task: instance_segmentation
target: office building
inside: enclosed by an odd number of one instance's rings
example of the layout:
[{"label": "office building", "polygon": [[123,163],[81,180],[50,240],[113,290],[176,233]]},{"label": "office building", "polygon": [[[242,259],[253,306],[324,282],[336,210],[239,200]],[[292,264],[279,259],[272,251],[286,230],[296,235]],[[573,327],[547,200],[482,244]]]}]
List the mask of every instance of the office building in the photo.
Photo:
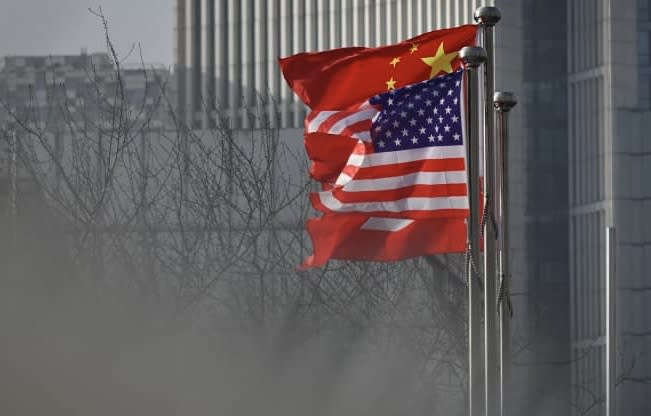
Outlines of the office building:
[{"label": "office building", "polygon": [[619,414],[649,414],[651,410],[649,378],[651,374],[650,312],[651,292],[649,286],[651,229],[646,224],[646,217],[650,211],[651,186],[645,178],[649,176],[649,145],[645,135],[649,128],[649,34],[651,18],[648,0],[626,0],[622,1],[574,2],[567,5],[568,27],[567,45],[568,51],[569,195],[572,365],[572,384],[584,389],[574,389],[573,400],[578,414],[600,415],[604,413],[605,349],[605,226],[614,226],[616,230],[617,275],[617,349],[618,381],[616,402]]},{"label": "office building", "polygon": [[[0,91],[4,103],[15,110],[18,118],[37,123],[43,126],[75,120],[81,122],[101,119],[117,104],[122,100],[130,118],[146,117],[151,128],[171,127],[172,122],[164,107],[158,105],[157,101],[164,93],[173,98],[173,90],[167,87],[169,72],[162,67],[138,66],[121,66],[119,76],[123,88],[118,88],[118,73],[113,61],[107,53],[88,53],[84,50],[78,55],[23,56],[4,56],[0,69]],[[11,123],[12,119],[3,107],[0,111],[0,124]]]},{"label": "office building", "polygon": [[178,108],[194,128],[211,127],[218,116],[228,117],[230,127],[258,126],[267,123],[281,127],[302,126],[305,110],[281,78],[277,59],[294,53],[357,45],[375,46],[399,41],[433,29],[470,22],[473,11],[481,2],[476,0],[456,1],[362,1],[314,0],[305,1],[277,0],[216,1],[212,0],[177,0],[176,4],[175,69],[179,94]]}]

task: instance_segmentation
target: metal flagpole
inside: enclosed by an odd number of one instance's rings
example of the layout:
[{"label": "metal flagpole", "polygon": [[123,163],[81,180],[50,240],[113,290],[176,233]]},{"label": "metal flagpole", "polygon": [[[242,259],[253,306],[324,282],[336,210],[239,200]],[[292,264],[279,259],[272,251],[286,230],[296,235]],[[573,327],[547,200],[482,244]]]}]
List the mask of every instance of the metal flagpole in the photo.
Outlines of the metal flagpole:
[{"label": "metal flagpole", "polygon": [[499,356],[497,285],[498,280],[497,271],[497,225],[494,221],[494,214],[498,208],[499,195],[497,194],[496,155],[496,148],[494,126],[493,94],[494,90],[494,27],[501,17],[499,9],[495,7],[480,7],[475,11],[474,18],[480,24],[482,45],[486,52],[487,58],[484,68],[484,115],[485,119],[484,144],[484,193],[485,215],[482,221],[484,225],[484,292],[485,334],[484,338],[485,356],[485,392],[486,416],[497,416],[499,409],[499,387],[500,383]]},{"label": "metal flagpole", "polygon": [[499,397],[500,401],[500,415],[504,416],[508,413],[506,399],[509,381],[510,345],[510,321],[512,312],[509,295],[509,281],[510,277],[509,258],[508,201],[509,196],[508,181],[508,112],[518,103],[515,95],[509,92],[495,92],[493,100],[497,113],[497,120],[498,166],[499,188],[500,192],[499,209],[499,222],[500,226],[499,242],[500,260],[499,265],[500,287],[499,291],[500,345],[500,383],[499,387],[500,391]]},{"label": "metal flagpole", "polygon": [[465,47],[460,50],[459,54],[465,65],[467,76],[466,130],[468,139],[466,159],[468,166],[468,188],[470,213],[468,221],[468,236],[469,254],[467,267],[468,277],[468,334],[469,372],[468,376],[469,382],[469,416],[478,416],[482,414],[481,342],[480,320],[481,316],[481,290],[477,267],[480,239],[480,228],[479,211],[480,207],[479,170],[479,122],[480,118],[479,79],[478,68],[486,59],[486,52],[481,47]]},{"label": "metal flagpole", "polygon": [[615,227],[606,227],[606,286],[605,296],[606,306],[606,397],[606,416],[616,416],[616,372],[617,368],[616,359],[616,238]]}]

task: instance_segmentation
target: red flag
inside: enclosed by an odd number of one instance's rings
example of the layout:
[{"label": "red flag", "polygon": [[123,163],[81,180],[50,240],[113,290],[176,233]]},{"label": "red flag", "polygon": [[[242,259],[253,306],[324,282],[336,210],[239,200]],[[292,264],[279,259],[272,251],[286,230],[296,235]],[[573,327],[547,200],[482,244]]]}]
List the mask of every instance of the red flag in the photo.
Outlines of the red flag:
[{"label": "red flag", "polygon": [[306,259],[301,268],[304,269],[322,266],[330,259],[381,261],[394,261],[431,254],[444,253],[460,253],[466,250],[466,228],[465,219],[429,219],[423,220],[395,219],[352,214],[335,214],[309,220],[307,226],[313,245],[314,254]]},{"label": "red flag", "polygon": [[332,50],[316,53],[302,53],[281,59],[280,63],[284,76],[296,94],[312,109],[327,110],[341,110],[364,101],[376,94],[394,88],[398,88],[434,77],[443,72],[452,72],[462,65],[456,53],[463,47],[475,44],[476,25],[467,25],[454,28],[429,32],[397,44],[375,48],[352,47]]},{"label": "red flag", "polygon": [[431,32],[398,44],[379,48],[347,48],[317,53],[305,53],[282,59],[280,63],[285,77],[296,93],[313,109],[305,122],[305,145],[312,163],[309,174],[323,185],[324,191],[311,194],[313,208],[324,213],[323,217],[309,220],[308,229],[315,253],[303,264],[304,268],[322,266],[329,259],[392,261],[428,254],[462,252],[466,249],[466,218],[468,213],[467,180],[465,169],[465,141],[463,137],[462,85],[458,49],[475,43],[476,26],[463,26],[457,28]]},{"label": "red flag", "polygon": [[323,183],[334,183],[346,165],[349,157],[358,143],[357,139],[349,137],[324,133],[305,134],[305,145],[308,156],[312,162],[310,169],[310,176],[316,180]]}]

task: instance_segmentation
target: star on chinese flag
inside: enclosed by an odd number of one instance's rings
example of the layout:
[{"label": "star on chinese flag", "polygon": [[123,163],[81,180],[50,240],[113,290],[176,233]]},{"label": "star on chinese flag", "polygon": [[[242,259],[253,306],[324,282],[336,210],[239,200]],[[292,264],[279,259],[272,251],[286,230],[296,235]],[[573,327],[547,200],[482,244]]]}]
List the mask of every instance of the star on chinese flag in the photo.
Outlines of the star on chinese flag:
[{"label": "star on chinese flag", "polygon": [[374,95],[435,77],[440,74],[449,73],[461,67],[458,51],[463,47],[475,44],[477,27],[473,24],[458,27],[429,32],[397,44],[375,48],[355,47],[342,48],[316,53],[303,53],[280,59],[282,71],[287,81],[301,100],[313,110],[336,109],[343,109],[360,103]]}]

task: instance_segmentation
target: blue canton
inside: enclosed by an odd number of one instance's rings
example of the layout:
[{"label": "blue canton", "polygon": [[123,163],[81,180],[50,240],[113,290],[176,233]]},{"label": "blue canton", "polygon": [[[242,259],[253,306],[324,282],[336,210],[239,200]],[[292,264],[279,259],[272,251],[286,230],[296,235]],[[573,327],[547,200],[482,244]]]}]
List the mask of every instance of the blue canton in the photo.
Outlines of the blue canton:
[{"label": "blue canton", "polygon": [[459,145],[463,144],[460,95],[463,70],[458,71],[415,84],[410,85],[375,96],[370,100],[371,104],[380,105],[382,109],[372,124],[371,135],[376,152],[387,152],[434,146],[444,146]]}]

